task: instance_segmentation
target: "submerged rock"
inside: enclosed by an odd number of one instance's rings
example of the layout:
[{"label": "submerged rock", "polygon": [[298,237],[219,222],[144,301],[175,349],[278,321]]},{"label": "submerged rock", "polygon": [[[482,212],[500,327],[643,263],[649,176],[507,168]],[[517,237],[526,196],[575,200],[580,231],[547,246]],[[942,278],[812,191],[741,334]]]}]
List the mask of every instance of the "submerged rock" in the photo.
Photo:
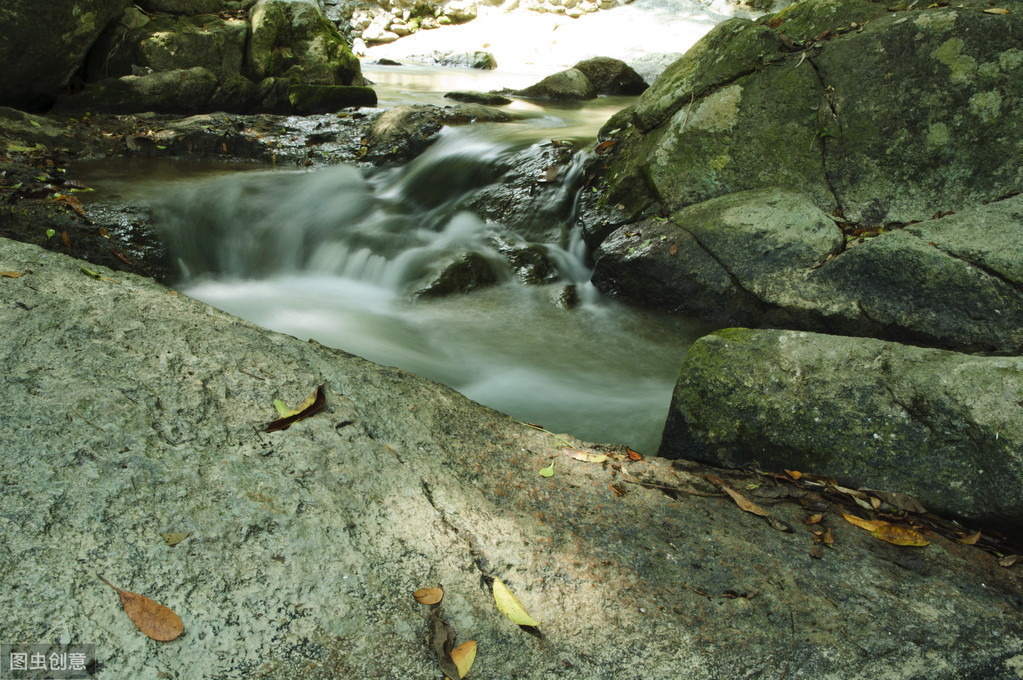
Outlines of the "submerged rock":
[{"label": "submerged rock", "polygon": [[[141,278],[98,268],[99,281],[80,272],[83,263],[21,243],[1,242],[0,271],[24,273],[18,278],[0,277],[3,412],[0,511],[0,573],[18,573],[17,588],[0,588],[0,628],[13,640],[51,641],[58,620],[67,639],[93,642],[100,678],[140,677],[154,668],[185,677],[199,666],[207,676],[300,680],[333,676],[436,679],[440,667],[430,645],[430,611],[410,596],[418,588],[442,584],[446,595],[436,611],[460,640],[478,640],[477,670],[496,677],[608,680],[627,676],[725,678],[770,676],[842,678],[912,677],[925,668],[928,679],[1014,678],[1023,646],[1019,623],[1023,590],[1016,567],[1002,568],[992,554],[933,533],[926,548],[892,546],[845,522],[830,498],[760,477],[649,458],[634,462],[621,447],[604,447],[606,466],[561,456],[562,440],[478,405],[435,383],[331,349],[259,328]],[[185,634],[169,648],[150,643],[126,616],[117,597],[97,576],[170,606],[184,621]],[[264,433],[276,397],[295,405],[322,384],[324,409],[284,431]],[[500,577],[537,621],[543,638],[530,636],[498,611],[486,582]],[[785,533],[737,507],[702,477],[711,472],[752,498],[794,530]],[[833,530],[833,545],[818,544],[802,524],[811,510],[825,515],[816,526]],[[557,457],[552,478],[536,474]],[[173,546],[161,534],[188,534]]]},{"label": "submerged rock", "polygon": [[669,457],[682,457],[730,466],[757,465],[766,470],[793,469],[833,477],[844,485],[909,493],[931,511],[963,517],[988,526],[1023,527],[1023,420],[1018,416],[1023,395],[1023,357],[982,357],[881,341],[790,331],[732,329],[717,332],[697,341],[687,355],[676,386],[660,452]]}]

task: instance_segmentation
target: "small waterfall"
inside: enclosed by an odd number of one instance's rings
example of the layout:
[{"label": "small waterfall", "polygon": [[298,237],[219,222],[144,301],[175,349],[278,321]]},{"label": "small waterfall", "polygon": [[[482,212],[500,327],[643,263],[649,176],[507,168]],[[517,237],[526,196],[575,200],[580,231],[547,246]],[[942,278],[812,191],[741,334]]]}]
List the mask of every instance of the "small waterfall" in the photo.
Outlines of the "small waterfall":
[{"label": "small waterfall", "polygon": [[[493,190],[528,145],[481,128],[445,128],[431,149],[404,166],[365,173],[353,167],[343,166],[307,171],[266,171],[222,177],[186,188],[153,206],[154,219],[178,258],[186,281],[218,276],[239,279],[301,273],[330,275],[383,287],[405,295],[457,256],[468,253],[480,255],[491,265],[498,280],[511,279],[510,268],[497,246],[536,244],[530,236],[500,223],[483,221],[465,208],[479,193]],[[574,159],[561,177],[520,221],[543,225],[541,232],[558,235],[555,240],[539,243],[563,281],[585,285],[590,274],[579,238],[569,235],[574,216],[574,200],[582,170],[582,162]]]}]

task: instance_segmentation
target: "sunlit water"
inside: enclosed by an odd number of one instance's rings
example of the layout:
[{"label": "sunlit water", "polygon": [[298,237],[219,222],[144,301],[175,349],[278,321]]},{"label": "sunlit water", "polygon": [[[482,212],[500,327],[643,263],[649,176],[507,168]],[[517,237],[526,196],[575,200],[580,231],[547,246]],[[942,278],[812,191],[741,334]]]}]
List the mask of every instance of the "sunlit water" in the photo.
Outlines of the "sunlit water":
[{"label": "sunlit water", "polygon": [[[525,245],[531,240],[498,224],[486,223],[464,209],[464,202],[498,178],[493,168],[506,167],[522,148],[571,130],[573,135],[594,135],[609,103],[598,101],[592,109],[539,110],[523,123],[447,129],[426,153],[403,167],[364,172],[348,166],[296,171],[209,166],[167,165],[93,168],[86,173],[99,201],[115,193],[125,200],[150,202],[155,221],[181,265],[181,291],[268,328],[350,351],[381,364],[397,366],[443,382],[469,397],[523,420],[594,441],[624,443],[649,454],[656,451],[679,365],[692,340],[706,329],[692,322],[633,309],[605,298],[591,287],[589,258],[571,222],[581,163],[562,170],[557,187],[543,193],[544,200],[564,203],[567,221],[528,231],[556,235],[539,244],[558,268],[559,280],[543,286],[522,284],[497,250],[496,242]],[[482,254],[498,275],[498,286],[434,300],[413,295],[450,258],[468,252]],[[579,303],[565,309],[552,301],[568,286],[575,289]]]}]

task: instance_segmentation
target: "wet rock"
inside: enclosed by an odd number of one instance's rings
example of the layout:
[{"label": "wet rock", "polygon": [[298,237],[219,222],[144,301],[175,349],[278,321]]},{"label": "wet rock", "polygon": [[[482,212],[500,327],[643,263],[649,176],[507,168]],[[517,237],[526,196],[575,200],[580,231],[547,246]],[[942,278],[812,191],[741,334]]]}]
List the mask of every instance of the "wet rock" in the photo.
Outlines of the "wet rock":
[{"label": "wet rock", "polygon": [[335,112],[345,108],[370,107],[376,107],[377,99],[375,91],[368,87],[321,85],[297,85],[289,88],[289,100],[294,110],[303,115]]},{"label": "wet rock", "polygon": [[1023,395],[1023,357],[981,357],[874,340],[789,331],[730,329],[699,339],[686,356],[674,393],[660,453],[731,466],[754,464],[769,470],[795,469],[833,477],[846,486],[896,491],[912,495],[929,510],[961,517],[990,526],[1021,526],[1023,522],[1023,423],[1017,414]]},{"label": "wet rock", "polygon": [[[11,640],[46,640],[58,620],[73,640],[88,635],[106,677],[143,677],[154,668],[184,677],[200,666],[209,677],[317,678],[330,676],[434,679],[440,670],[429,644],[430,614],[410,596],[419,587],[443,584],[446,595],[437,613],[461,639],[478,640],[477,670],[498,677],[592,679],[682,677],[697,667],[705,677],[914,677],[924,669],[929,680],[1014,677],[1023,645],[1019,624],[1023,590],[1015,568],[999,567],[996,556],[933,532],[926,549],[891,546],[846,523],[833,499],[763,477],[650,458],[633,462],[619,446],[598,447],[612,457],[604,467],[562,457],[562,442],[417,376],[254,326],[139,277],[98,269],[119,284],[84,276],[81,262],[8,240],[0,244],[0,271],[27,272],[18,279],[0,278],[3,417],[0,510],[0,573],[18,573],[18,587],[0,589],[0,627]],[[186,633],[173,652],[149,642],[127,618],[117,597],[97,576],[160,601],[181,615]],[[296,403],[323,384],[325,409],[279,433],[260,431],[275,415],[272,399]],[[501,577],[540,625],[543,640],[527,635],[497,610],[486,580]],[[703,478],[712,473],[751,496],[795,530],[785,533],[742,511]],[[802,525],[811,510],[825,515],[818,526],[833,529],[834,546],[822,547]],[[760,500],[747,487],[793,493]],[[170,547],[160,533],[191,532],[182,542]],[[559,455],[553,478],[536,475]]]},{"label": "wet rock", "polygon": [[583,73],[593,86],[597,94],[633,96],[641,94],[648,86],[641,76],[627,64],[620,60],[607,57],[596,57],[576,63],[573,68]]},{"label": "wet rock", "polygon": [[111,78],[96,82],[81,92],[60,97],[54,106],[57,110],[66,112],[89,111],[97,110],[112,113],[133,113],[147,111],[159,113],[181,113],[210,111],[209,104],[218,89],[217,77],[207,69],[199,67],[189,69],[155,73],[148,75]]},{"label": "wet rock", "polygon": [[[225,3],[221,0],[140,0],[136,3],[143,11],[151,13],[163,13],[185,15],[214,14],[223,9]],[[251,0],[245,4],[252,5],[253,1]]]},{"label": "wet rock", "polygon": [[597,93],[593,85],[581,71],[573,68],[550,75],[533,85],[513,93],[519,96],[539,99],[560,100],[586,100],[595,98]]},{"label": "wet rock", "polygon": [[491,263],[482,253],[470,252],[454,256],[449,263],[442,266],[439,272],[427,283],[413,292],[413,297],[435,298],[467,293],[497,284],[498,278]]},{"label": "wet rock", "polygon": [[512,119],[510,115],[488,107],[476,105],[465,105],[455,107],[413,106],[396,107],[383,112],[372,124],[367,137],[367,160],[379,163],[386,163],[409,159],[419,154],[433,142],[435,136],[444,125],[462,125],[477,122],[505,122]]},{"label": "wet rock", "polygon": [[477,104],[489,106],[504,106],[512,103],[512,100],[499,94],[493,93],[459,91],[445,93],[444,97],[446,98],[465,103]]}]

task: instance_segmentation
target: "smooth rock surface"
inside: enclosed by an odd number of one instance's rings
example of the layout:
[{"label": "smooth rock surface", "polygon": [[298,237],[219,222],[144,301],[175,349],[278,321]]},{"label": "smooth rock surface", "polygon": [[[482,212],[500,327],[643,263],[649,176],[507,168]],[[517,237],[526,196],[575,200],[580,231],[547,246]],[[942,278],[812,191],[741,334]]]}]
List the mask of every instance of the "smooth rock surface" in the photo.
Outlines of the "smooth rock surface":
[{"label": "smooth rock surface", "polygon": [[[586,679],[788,677],[832,680],[898,678],[1018,680],[1023,656],[1023,589],[1017,568],[1004,569],[986,552],[935,535],[927,548],[893,547],[844,522],[826,499],[803,495],[835,535],[834,548],[821,548],[802,524],[809,511],[793,500],[757,499],[795,530],[784,533],[739,508],[700,476],[712,470],[655,459],[631,462],[620,447],[604,466],[561,456],[562,439],[519,424],[434,383],[339,352],[261,329],[134,275],[96,269],[115,283],[82,274],[80,262],[24,244],[0,240],[0,271],[23,273],[19,278],[0,277],[0,353],[7,368],[0,377],[0,476],[5,491],[0,496],[0,628],[9,640],[93,642],[101,679],[183,677],[292,679],[351,677],[437,679],[440,669],[429,645],[429,611],[410,596],[417,588],[442,584],[447,594],[437,612],[461,640],[478,640],[477,677]],[[137,630],[101,577],[172,607],[184,621],[185,633],[172,643],[156,643]],[[323,384],[327,407],[283,432],[262,433],[278,397],[293,405]],[[500,576],[537,621],[542,638],[526,634],[497,610],[485,579]],[[717,470],[734,489],[766,480]],[[171,547],[160,533],[190,532],[185,540]],[[557,458],[552,478],[536,474]]]},{"label": "smooth rock surface", "polygon": [[1000,526],[1023,526],[1023,357],[981,357],[880,341],[791,331],[726,329],[697,340],[685,359],[673,397],[659,454],[733,466],[756,464],[767,470],[794,469],[837,478],[843,485],[909,493],[930,510]]}]

